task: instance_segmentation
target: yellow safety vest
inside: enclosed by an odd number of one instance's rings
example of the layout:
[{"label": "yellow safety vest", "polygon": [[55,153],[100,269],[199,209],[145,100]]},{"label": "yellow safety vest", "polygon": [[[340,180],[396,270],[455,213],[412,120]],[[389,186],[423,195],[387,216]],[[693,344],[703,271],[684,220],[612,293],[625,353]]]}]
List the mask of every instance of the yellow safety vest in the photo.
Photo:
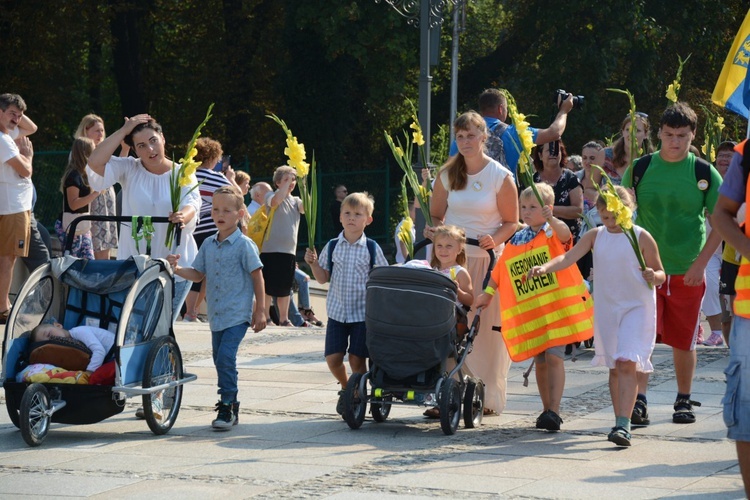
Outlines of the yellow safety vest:
[{"label": "yellow safety vest", "polygon": [[548,348],[586,340],[593,336],[593,303],[579,270],[575,265],[558,272],[527,279],[528,272],[531,267],[543,264],[565,252],[562,244],[550,229],[549,236],[542,230],[529,242],[523,245],[506,244],[501,257],[492,274],[493,281],[498,284],[502,325],[502,335],[512,361],[522,361],[543,352]]},{"label": "yellow safety vest", "polygon": [[[735,287],[736,295],[734,303],[734,313],[739,316],[746,318],[750,318],[750,262],[744,255],[741,259],[737,277],[735,283]],[[744,154],[745,145],[747,141],[746,139],[735,147],[735,151],[741,154]],[[746,185],[746,202],[750,207],[750,176]],[[750,220],[747,220],[744,226],[744,232],[746,237],[750,238]]]}]

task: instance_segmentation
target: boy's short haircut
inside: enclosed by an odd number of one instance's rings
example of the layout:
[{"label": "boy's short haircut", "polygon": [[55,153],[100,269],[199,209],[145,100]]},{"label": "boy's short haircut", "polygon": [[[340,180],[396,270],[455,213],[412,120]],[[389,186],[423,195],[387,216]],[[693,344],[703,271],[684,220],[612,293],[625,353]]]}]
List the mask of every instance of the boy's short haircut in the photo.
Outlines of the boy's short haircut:
[{"label": "boy's short haircut", "polygon": [[6,111],[10,105],[14,105],[22,112],[26,111],[27,107],[25,102],[21,96],[17,94],[5,93],[0,94],[0,110]]},{"label": "boy's short haircut", "polygon": [[297,170],[292,167],[287,165],[279,166],[274,172],[273,177],[273,184],[278,185],[286,174],[293,174],[296,178],[297,174]]},{"label": "boy's short haircut", "polygon": [[341,211],[343,212],[345,205],[355,209],[362,207],[366,210],[368,217],[371,216],[374,210],[374,198],[366,191],[364,192],[358,192],[349,194],[341,203]]},{"label": "boy's short haircut", "polygon": [[235,180],[238,185],[243,183],[244,182],[250,182],[251,178],[249,174],[243,171],[239,170],[235,172]]},{"label": "boy's short haircut", "polygon": [[[554,205],[555,196],[554,191],[552,187],[545,183],[535,183],[536,188],[540,195],[545,205]],[[533,191],[533,189],[529,186],[521,192],[520,198],[535,198]]]},{"label": "boy's short haircut", "polygon": [[679,128],[688,126],[694,132],[697,127],[697,115],[688,104],[682,101],[679,101],[667,107],[662,115],[660,122],[660,127],[665,125],[674,128]]},{"label": "boy's short haircut", "polygon": [[227,186],[222,186],[213,193],[213,196],[220,195],[227,195],[231,197],[234,202],[234,207],[236,210],[245,209],[244,201],[243,197],[235,191],[233,187]]}]

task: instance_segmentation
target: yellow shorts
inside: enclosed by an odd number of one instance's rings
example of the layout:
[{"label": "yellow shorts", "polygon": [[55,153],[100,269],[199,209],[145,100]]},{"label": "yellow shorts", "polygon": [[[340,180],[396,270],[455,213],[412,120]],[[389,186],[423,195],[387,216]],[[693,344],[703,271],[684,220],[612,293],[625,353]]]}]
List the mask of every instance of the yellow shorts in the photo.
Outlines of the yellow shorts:
[{"label": "yellow shorts", "polygon": [[29,248],[31,213],[29,210],[24,212],[5,215],[0,215],[0,234],[3,235],[0,239],[0,255],[5,256],[27,257]]}]

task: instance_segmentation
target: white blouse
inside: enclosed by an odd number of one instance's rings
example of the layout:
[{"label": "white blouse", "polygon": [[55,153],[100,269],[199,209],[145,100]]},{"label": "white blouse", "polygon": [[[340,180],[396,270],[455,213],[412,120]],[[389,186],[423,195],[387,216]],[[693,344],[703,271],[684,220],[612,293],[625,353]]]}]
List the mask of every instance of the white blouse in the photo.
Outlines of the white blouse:
[{"label": "white blouse", "polygon": [[[170,195],[170,171],[157,175],[147,170],[138,159],[131,157],[123,158],[112,156],[105,166],[104,176],[97,175],[87,164],[86,169],[90,186],[95,190],[100,191],[118,183],[122,186],[122,216],[145,215],[167,217],[172,210]],[[193,232],[197,223],[201,206],[200,190],[194,188],[188,195],[187,191],[193,186],[182,187],[182,198],[181,207],[189,205],[195,209],[195,216],[182,230],[181,240],[176,249],[166,249],[165,242],[168,224],[164,223],[154,224],[154,232],[151,245],[151,256],[155,258],[165,258],[169,253],[181,254],[180,265],[189,267],[197,254],[197,246],[193,237]],[[146,252],[146,242],[142,238],[137,247],[132,235],[130,222],[121,223],[117,258],[121,260]],[[172,168],[179,168],[179,164],[174,164]],[[183,279],[175,276],[176,281]]]}]

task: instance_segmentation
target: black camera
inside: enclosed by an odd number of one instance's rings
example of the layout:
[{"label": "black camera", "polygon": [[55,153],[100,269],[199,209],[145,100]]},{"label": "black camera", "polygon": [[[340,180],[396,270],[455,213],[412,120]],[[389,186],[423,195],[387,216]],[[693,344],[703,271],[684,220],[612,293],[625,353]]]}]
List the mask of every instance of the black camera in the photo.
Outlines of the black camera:
[{"label": "black camera", "polygon": [[[566,90],[558,89],[555,92],[553,101],[559,108],[564,100],[566,100],[570,94],[565,91]],[[580,109],[584,107],[585,99],[583,95],[573,95],[573,109]]]}]

